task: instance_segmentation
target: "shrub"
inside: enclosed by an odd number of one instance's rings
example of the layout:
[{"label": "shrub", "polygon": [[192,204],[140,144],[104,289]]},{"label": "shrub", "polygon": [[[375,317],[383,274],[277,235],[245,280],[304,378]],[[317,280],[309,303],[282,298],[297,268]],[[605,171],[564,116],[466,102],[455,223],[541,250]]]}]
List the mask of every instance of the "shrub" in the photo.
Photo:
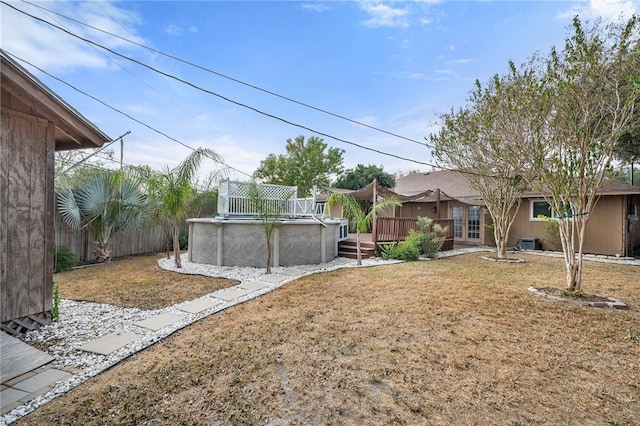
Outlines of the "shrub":
[{"label": "shrub", "polygon": [[380,243],[378,244],[380,252],[382,259],[387,260],[394,259],[393,254],[394,249],[397,244],[395,242],[393,243]]},{"label": "shrub", "polygon": [[54,283],[53,306],[52,304],[52,318],[54,322],[58,322],[60,318],[60,310],[59,312],[60,306],[59,284],[57,280],[55,280]]},{"label": "shrub", "polygon": [[187,250],[188,248],[188,233],[185,233],[179,236],[179,241],[180,249],[183,250]]},{"label": "shrub", "polygon": [[562,245],[560,236],[559,225],[558,221],[552,218],[547,217],[543,215],[539,215],[538,218],[544,220],[544,224],[543,233],[541,240],[542,245],[544,250],[562,251]]},{"label": "shrub", "polygon": [[414,261],[419,259],[420,251],[415,241],[415,240],[408,239],[399,243],[380,244],[381,257],[386,260],[394,259],[406,261]]},{"label": "shrub", "polygon": [[405,261],[415,261],[419,259],[420,255],[420,250],[418,246],[415,241],[408,239],[401,242],[394,248],[394,258]]},{"label": "shrub", "polygon": [[[188,248],[188,233],[184,233],[179,236],[179,244],[180,250],[187,250]],[[173,246],[173,237],[169,237],[168,244],[167,249],[168,247],[168,252]]]},{"label": "shrub", "polygon": [[411,239],[415,240],[421,254],[429,258],[435,258],[440,250],[444,242],[444,235],[446,229],[438,224],[434,224],[432,219],[428,217],[417,217],[418,231],[410,230],[407,240]]},{"label": "shrub", "polygon": [[65,246],[57,246],[55,250],[54,259],[54,272],[57,273],[69,270],[76,265],[75,255]]}]

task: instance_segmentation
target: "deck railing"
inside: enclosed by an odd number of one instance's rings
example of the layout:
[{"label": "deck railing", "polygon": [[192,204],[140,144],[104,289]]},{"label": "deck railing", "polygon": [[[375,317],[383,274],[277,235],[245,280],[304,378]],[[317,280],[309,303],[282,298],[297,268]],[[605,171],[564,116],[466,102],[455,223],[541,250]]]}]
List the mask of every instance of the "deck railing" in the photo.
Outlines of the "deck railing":
[{"label": "deck railing", "polygon": [[[379,217],[378,217],[376,219],[375,233],[373,236],[374,242],[386,242],[403,241],[406,237],[411,229],[418,230],[416,218]],[[433,223],[446,227],[445,241],[453,241],[453,219],[433,219]]]},{"label": "deck railing", "polygon": [[[297,198],[297,187],[293,186],[272,185],[266,184],[257,184],[268,210],[279,213],[282,217],[307,217],[312,216],[321,217],[324,212],[324,204],[316,204],[315,191],[312,198]],[[254,203],[249,196],[249,183],[225,180],[219,184],[218,203],[218,214],[222,216],[254,216],[259,214]]]}]

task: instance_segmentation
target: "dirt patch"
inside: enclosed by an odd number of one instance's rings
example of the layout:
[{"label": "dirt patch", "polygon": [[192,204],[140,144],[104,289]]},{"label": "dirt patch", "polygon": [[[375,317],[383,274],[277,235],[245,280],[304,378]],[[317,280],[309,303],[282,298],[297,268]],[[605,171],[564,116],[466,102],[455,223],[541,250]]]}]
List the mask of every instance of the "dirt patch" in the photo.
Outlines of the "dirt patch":
[{"label": "dirt patch", "polygon": [[135,307],[146,310],[158,309],[193,299],[236,284],[234,280],[197,276],[189,276],[161,269],[157,265],[157,261],[166,255],[160,253],[148,255],[124,257],[109,262],[83,267],[57,274],[54,279],[59,283],[60,298],[106,303],[127,307]]},{"label": "dirt patch", "polygon": [[592,263],[585,264],[583,286],[588,293],[613,295],[629,302],[632,309],[621,311],[591,309],[529,297],[527,287],[542,282],[561,287],[564,277],[563,260],[522,255],[528,262],[520,264],[489,263],[472,254],[434,261],[342,270],[310,276],[290,283],[273,292],[197,322],[74,389],[19,421],[18,425],[79,424],[239,424],[442,424],[640,424],[640,362],[640,312],[632,307],[640,305],[640,267]]}]

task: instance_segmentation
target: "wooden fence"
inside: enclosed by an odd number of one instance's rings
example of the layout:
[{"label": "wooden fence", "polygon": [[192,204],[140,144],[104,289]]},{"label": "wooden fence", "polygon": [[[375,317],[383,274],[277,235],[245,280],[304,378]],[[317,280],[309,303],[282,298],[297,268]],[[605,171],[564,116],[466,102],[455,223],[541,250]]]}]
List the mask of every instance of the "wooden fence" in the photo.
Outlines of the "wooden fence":
[{"label": "wooden fence", "polygon": [[[417,230],[417,218],[382,217],[377,216],[376,221],[375,233],[372,238],[376,242],[388,242],[401,241],[405,239],[411,229]],[[433,224],[438,224],[446,228],[445,239],[443,249],[449,249],[453,248],[453,219],[433,219]]]},{"label": "wooden fence", "polygon": [[[148,225],[137,230],[122,232],[118,232],[112,235],[110,242],[111,254],[113,258],[131,255],[148,253],[161,252],[166,251],[166,237],[161,227],[157,225]],[[80,263],[95,261],[93,237],[88,229],[75,230],[66,225],[57,211],[54,215],[55,246],[66,246],[75,256],[76,261]],[[181,233],[187,232],[188,227],[185,221]]]}]

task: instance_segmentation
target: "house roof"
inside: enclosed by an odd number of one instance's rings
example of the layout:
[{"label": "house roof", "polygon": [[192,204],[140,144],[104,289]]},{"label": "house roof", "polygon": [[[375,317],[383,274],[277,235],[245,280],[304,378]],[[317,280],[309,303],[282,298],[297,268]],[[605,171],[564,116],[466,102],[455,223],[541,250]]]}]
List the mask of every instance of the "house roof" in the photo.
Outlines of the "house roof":
[{"label": "house roof", "polygon": [[55,124],[55,151],[63,150],[99,147],[112,139],[103,132],[28,71],[8,55],[4,50],[0,49],[1,73],[1,87],[3,92],[7,92],[14,99],[19,100],[25,107],[25,111],[18,111],[43,118]]},{"label": "house roof", "polygon": [[[478,192],[471,187],[464,174],[453,171],[433,171],[425,173],[413,173],[396,179],[396,185],[393,191],[404,196],[415,194],[421,191],[440,189],[443,194],[461,202],[473,205],[484,205]],[[640,187],[617,182],[613,182],[604,186],[598,193],[600,195],[625,195],[640,194]],[[534,198],[543,196],[537,191],[525,191],[522,196],[524,198]],[[418,199],[416,201],[426,202],[435,200],[425,199],[426,200]],[[441,198],[442,201],[447,198]]]},{"label": "house roof", "polygon": [[[606,185],[598,191],[598,194],[602,196],[629,195],[640,195],[640,186],[633,186],[626,184],[618,182],[613,182]],[[524,198],[536,198],[542,196],[540,192],[536,191],[525,191],[522,196]]]}]

